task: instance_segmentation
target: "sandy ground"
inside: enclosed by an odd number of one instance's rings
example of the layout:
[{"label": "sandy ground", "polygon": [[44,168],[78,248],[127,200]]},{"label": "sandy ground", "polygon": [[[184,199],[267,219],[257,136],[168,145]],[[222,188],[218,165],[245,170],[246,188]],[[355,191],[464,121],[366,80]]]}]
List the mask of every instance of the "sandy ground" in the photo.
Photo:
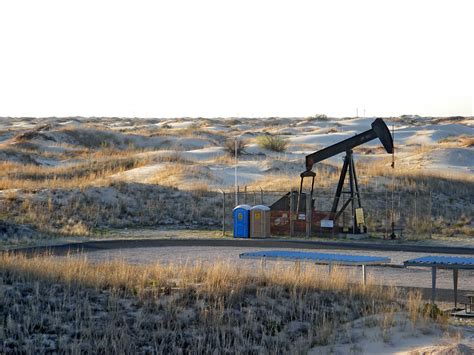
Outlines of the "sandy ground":
[{"label": "sandy ground", "polygon": [[[150,263],[157,262],[168,263],[193,262],[200,261],[208,263],[212,263],[218,260],[235,263],[236,267],[256,267],[259,263],[254,260],[242,260],[238,258],[240,253],[262,250],[268,250],[268,248],[208,247],[161,247],[157,248],[143,248],[123,249],[89,252],[86,257],[92,261],[120,258],[131,263]],[[369,277],[384,285],[431,288],[431,270],[427,268],[408,268],[369,266],[367,272]],[[303,251],[360,255],[387,256],[391,258],[391,265],[398,266],[402,265],[404,260],[430,255],[425,253],[371,251],[359,251],[316,249],[307,250],[299,249]],[[458,290],[474,291],[474,270],[460,270]],[[452,289],[452,271],[446,270],[437,270],[437,287],[443,289]],[[344,267],[350,270],[354,270],[356,278],[360,277],[359,267]],[[319,266],[321,272],[327,273],[327,266]],[[277,262],[282,264],[293,265],[293,262]],[[275,262],[268,261],[268,266]]]},{"label": "sandy ground", "polygon": [[380,326],[384,319],[378,315],[356,320],[343,326],[340,330],[342,340],[332,345],[315,347],[308,353],[312,355],[327,354],[370,354],[374,355],[389,354],[408,354],[412,355],[425,354],[472,354],[474,350],[474,331],[473,327],[454,326],[449,328],[449,331],[433,324],[423,324],[422,320],[415,325],[404,313],[394,315],[392,325],[385,328]]}]

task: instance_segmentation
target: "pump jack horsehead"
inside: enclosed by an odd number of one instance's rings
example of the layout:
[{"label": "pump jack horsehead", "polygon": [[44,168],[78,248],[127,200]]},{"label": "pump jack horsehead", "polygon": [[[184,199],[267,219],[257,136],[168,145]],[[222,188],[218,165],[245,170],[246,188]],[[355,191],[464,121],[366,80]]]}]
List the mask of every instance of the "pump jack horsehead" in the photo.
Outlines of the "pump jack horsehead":
[{"label": "pump jack horsehead", "polygon": [[[352,149],[358,146],[368,142],[378,137],[388,154],[393,154],[394,148],[392,135],[385,123],[381,118],[377,118],[371,125],[373,128],[306,156],[306,171],[300,174],[301,180],[297,206],[299,207],[299,200],[302,193],[304,177],[312,177],[311,190],[311,201],[313,197],[314,184],[316,173],[312,171],[313,165],[324,160],[344,152],[346,153],[344,161],[332,206],[331,213],[334,223],[351,203],[352,211],[352,233],[364,233],[366,232],[360,195],[359,190]],[[339,201],[342,193],[348,193],[350,196],[338,211]],[[347,172],[349,172],[349,191],[343,191],[345,181]]]}]

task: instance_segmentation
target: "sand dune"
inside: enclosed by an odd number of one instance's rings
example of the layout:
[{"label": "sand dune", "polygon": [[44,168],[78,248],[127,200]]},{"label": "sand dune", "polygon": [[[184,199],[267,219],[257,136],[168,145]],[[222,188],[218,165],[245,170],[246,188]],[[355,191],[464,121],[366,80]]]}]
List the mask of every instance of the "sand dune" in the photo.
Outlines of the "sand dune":
[{"label": "sand dune", "polygon": [[[0,158],[5,161],[28,163],[47,166],[67,164],[80,149],[100,149],[107,147],[124,150],[135,149],[147,151],[136,155],[137,159],[153,157],[157,159],[177,154],[181,159],[208,167],[214,178],[212,185],[217,188],[229,187],[234,183],[234,167],[233,156],[227,156],[224,144],[226,138],[232,140],[237,137],[246,141],[245,155],[238,159],[238,171],[240,184],[247,184],[262,179],[268,174],[276,172],[295,175],[304,170],[304,156],[371,128],[374,117],[363,118],[325,119],[295,118],[237,119],[115,119],[111,118],[95,119],[75,118],[53,119],[0,119],[0,125],[4,128],[0,133]],[[473,119],[438,119],[405,117],[385,120],[389,127],[395,124],[395,140],[398,162],[408,168],[426,171],[439,171],[448,170],[452,173],[473,173],[474,150],[472,146],[456,146],[456,137],[474,137]],[[153,161],[148,165],[114,175],[113,179],[120,179],[146,182],[163,166]],[[278,134],[289,143],[285,153],[277,153],[259,147],[255,139],[259,134]],[[377,139],[364,145],[364,158],[381,159],[386,158]],[[274,159],[292,162],[275,168],[263,166]],[[340,165],[341,157],[333,157],[326,162],[335,166]],[[449,147],[438,144],[448,139],[451,143]],[[378,149],[372,153],[366,149]]]}]

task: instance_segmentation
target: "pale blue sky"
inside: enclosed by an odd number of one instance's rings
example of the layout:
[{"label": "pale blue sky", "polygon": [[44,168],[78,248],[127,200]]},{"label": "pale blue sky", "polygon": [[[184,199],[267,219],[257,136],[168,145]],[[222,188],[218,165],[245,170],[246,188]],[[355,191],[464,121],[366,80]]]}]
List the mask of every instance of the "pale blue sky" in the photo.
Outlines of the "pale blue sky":
[{"label": "pale blue sky", "polygon": [[474,84],[472,26],[472,1],[337,1],[223,1],[119,1],[17,0],[0,2],[0,116],[137,116],[144,117],[215,116],[305,116],[321,113],[336,116],[354,116],[358,106],[360,114],[384,116],[407,114],[432,115],[473,115]]}]

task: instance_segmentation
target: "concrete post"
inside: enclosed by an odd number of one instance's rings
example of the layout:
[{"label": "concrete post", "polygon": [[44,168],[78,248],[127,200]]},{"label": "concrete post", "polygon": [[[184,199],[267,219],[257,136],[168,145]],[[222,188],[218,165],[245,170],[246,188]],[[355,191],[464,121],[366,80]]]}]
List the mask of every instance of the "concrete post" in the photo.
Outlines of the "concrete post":
[{"label": "concrete post", "polygon": [[362,265],[362,280],[364,287],[366,284],[366,265]]}]

